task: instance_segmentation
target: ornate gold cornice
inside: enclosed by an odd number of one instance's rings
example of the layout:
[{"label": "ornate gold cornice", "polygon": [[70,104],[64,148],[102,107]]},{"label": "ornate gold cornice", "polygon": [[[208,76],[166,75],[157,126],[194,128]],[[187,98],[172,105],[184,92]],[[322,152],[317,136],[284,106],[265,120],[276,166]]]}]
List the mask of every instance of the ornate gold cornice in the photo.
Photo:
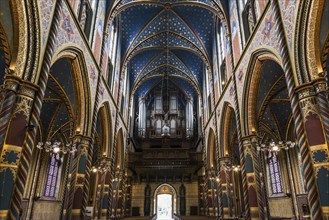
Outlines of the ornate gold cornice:
[{"label": "ornate gold cornice", "polygon": [[310,98],[314,96],[319,93],[327,91],[328,89],[325,77],[320,77],[310,82],[304,84],[300,86],[296,87],[295,92],[298,94],[299,100],[304,100],[302,99]]},{"label": "ornate gold cornice", "polygon": [[29,81],[23,80],[19,77],[13,74],[14,71],[10,69],[6,69],[7,73],[6,73],[4,85],[4,89],[9,90],[16,92],[20,95],[22,95],[32,99],[33,98],[34,98],[35,93],[38,89],[38,86],[34,84]]}]

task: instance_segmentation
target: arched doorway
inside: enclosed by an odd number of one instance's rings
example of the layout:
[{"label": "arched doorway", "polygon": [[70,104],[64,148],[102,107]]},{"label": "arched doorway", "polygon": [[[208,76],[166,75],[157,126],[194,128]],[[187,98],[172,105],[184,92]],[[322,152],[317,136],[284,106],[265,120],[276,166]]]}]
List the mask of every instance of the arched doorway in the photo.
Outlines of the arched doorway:
[{"label": "arched doorway", "polygon": [[163,184],[159,186],[158,186],[154,194],[154,214],[158,215],[157,216],[157,219],[167,220],[169,219],[173,219],[173,214],[178,212],[177,211],[176,207],[177,201],[176,202],[177,195],[176,190],[171,185],[167,184]]}]

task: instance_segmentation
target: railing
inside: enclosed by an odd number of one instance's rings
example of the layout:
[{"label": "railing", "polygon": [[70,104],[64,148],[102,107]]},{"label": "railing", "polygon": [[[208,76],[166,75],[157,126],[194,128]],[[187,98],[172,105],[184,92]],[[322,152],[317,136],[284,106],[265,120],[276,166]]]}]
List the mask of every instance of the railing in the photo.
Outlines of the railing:
[{"label": "railing", "polygon": [[176,220],[181,220],[181,217],[178,215],[174,213],[173,215],[173,219]]},{"label": "railing", "polygon": [[151,216],[150,219],[151,220],[156,220],[157,218],[157,214],[155,214]]},{"label": "railing", "polygon": [[[178,215],[174,213],[173,215],[173,219],[176,220],[182,220],[182,218]],[[156,220],[157,218],[157,214],[155,214],[151,216],[150,219],[151,220]]]}]

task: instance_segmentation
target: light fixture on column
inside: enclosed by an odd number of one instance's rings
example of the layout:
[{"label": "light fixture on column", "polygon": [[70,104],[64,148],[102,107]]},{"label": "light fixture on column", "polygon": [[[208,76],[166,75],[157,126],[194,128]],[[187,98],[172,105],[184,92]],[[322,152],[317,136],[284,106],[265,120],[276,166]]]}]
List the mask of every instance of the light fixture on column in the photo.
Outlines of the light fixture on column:
[{"label": "light fixture on column", "polygon": [[99,172],[103,172],[101,173],[109,171],[111,166],[111,158],[109,158],[105,156],[103,156],[92,168],[92,172],[94,173]]},{"label": "light fixture on column", "polygon": [[60,153],[67,154],[68,152],[72,153],[76,151],[77,150],[74,144],[73,146],[69,143],[65,145],[58,141],[50,142],[51,141],[47,141],[45,142],[38,142],[38,143],[36,147],[41,150],[45,150],[47,152],[52,152],[56,154]]},{"label": "light fixture on column", "polygon": [[268,143],[256,143],[258,153],[259,152],[267,152],[269,158],[272,157],[272,153],[276,154],[282,150],[280,149],[284,149],[286,155],[287,161],[286,160],[288,171],[288,175],[290,188],[290,192],[289,193],[288,189],[286,193],[288,197],[292,196],[293,210],[294,216],[298,218],[299,214],[297,202],[296,194],[293,177],[291,164],[290,159],[289,149],[295,148],[296,144],[296,143],[292,141],[281,141],[275,142],[272,140]]},{"label": "light fixture on column", "polygon": [[281,141],[275,142],[272,140],[268,143],[263,143],[257,144],[257,150],[260,151],[275,152],[279,152],[281,149],[288,150],[295,147],[296,143],[291,141],[285,141],[287,142]]},{"label": "light fixture on column", "polygon": [[221,158],[221,159],[223,163],[222,162],[223,166],[223,169],[224,167],[225,171],[230,171],[239,172],[240,170],[241,169],[239,164],[234,162],[232,157],[226,156],[224,157]]}]

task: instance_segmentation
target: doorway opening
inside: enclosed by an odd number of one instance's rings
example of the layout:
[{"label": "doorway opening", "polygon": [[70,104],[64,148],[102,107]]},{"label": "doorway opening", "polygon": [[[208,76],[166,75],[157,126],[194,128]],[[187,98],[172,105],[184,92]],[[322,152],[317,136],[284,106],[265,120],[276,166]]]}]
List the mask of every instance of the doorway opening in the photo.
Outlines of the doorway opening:
[{"label": "doorway opening", "polygon": [[166,184],[162,184],[157,187],[154,193],[154,206],[153,213],[157,215],[156,216],[158,220],[173,220],[174,214],[177,213],[176,203],[177,195],[176,191],[172,185],[164,183]]},{"label": "doorway opening", "polygon": [[157,219],[160,220],[165,220],[172,219],[172,203],[173,205],[172,196],[171,194],[160,194],[158,195],[157,196]]}]

